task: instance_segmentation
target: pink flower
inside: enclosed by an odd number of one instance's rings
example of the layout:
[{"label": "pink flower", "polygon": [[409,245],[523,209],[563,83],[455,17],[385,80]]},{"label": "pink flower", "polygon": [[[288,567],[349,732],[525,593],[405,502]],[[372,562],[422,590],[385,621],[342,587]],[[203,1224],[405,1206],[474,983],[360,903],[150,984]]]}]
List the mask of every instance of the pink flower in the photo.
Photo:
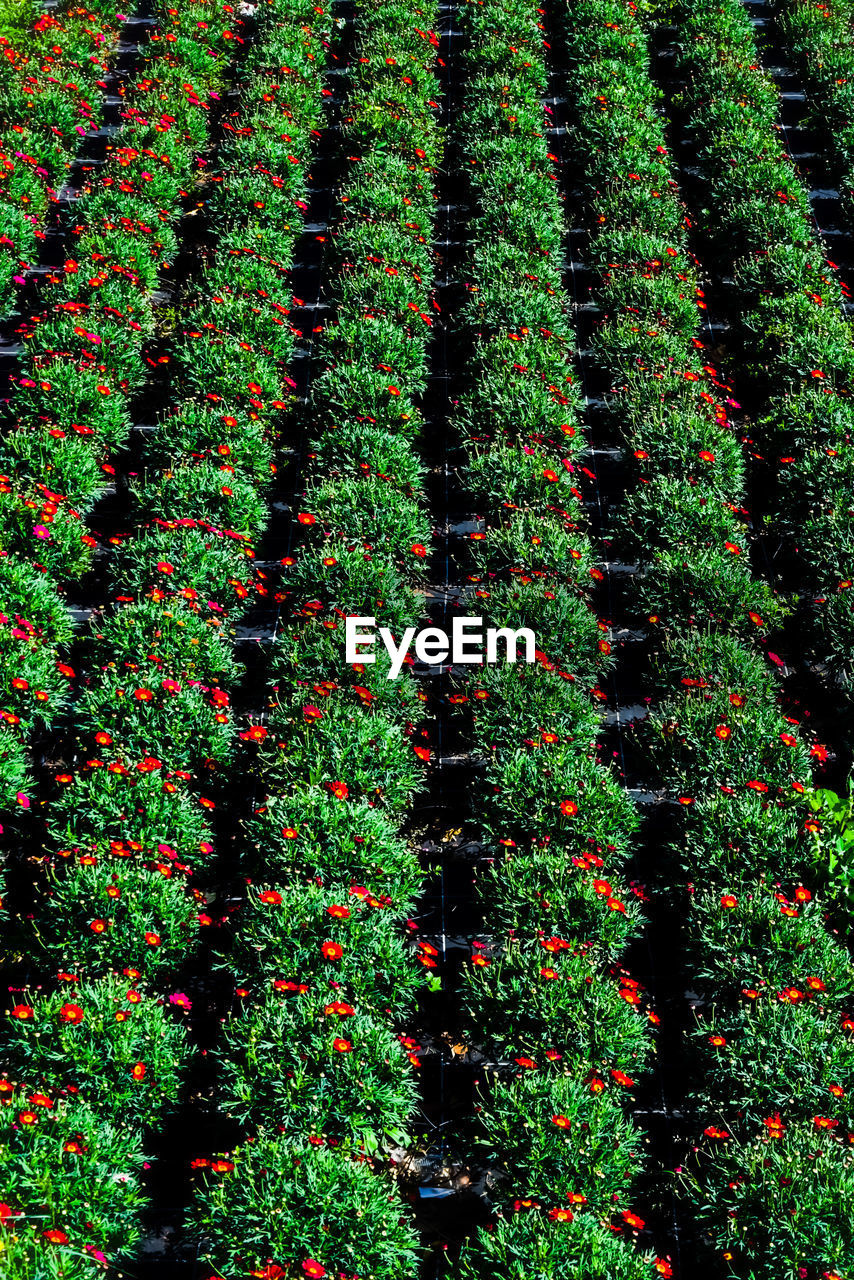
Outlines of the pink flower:
[{"label": "pink flower", "polygon": [[192,1007],[192,1003],[188,996],[182,992],[177,992],[169,995],[169,1002],[182,1008],[189,1011]]}]

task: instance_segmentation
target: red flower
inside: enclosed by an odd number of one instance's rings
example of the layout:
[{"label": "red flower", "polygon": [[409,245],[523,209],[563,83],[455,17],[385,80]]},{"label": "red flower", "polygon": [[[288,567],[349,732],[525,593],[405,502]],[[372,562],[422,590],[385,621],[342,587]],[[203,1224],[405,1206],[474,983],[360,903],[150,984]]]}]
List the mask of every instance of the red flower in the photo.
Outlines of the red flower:
[{"label": "red flower", "polygon": [[83,1010],[79,1005],[72,1003],[67,1003],[62,1006],[60,1013],[60,1017],[62,1021],[73,1024],[78,1024],[83,1021],[84,1014]]},{"label": "red flower", "polygon": [[343,947],[338,943],[333,941],[327,940],[321,946],[320,950],[324,958],[330,960],[337,960],[341,958],[343,954]]},{"label": "red flower", "polygon": [[726,1038],[717,1033],[708,1037],[709,1043],[715,1047],[722,1047],[726,1045]]},{"label": "red flower", "polygon": [[270,905],[279,905],[283,901],[282,896],[279,892],[272,890],[268,890],[260,893],[260,902]]},{"label": "red flower", "polygon": [[813,1116],[813,1123],[818,1129],[829,1130],[838,1126],[839,1122],[836,1120],[831,1118],[820,1116]]},{"label": "red flower", "polygon": [[146,702],[152,700],[153,696],[152,691],[146,688],[140,688],[134,691],[134,696],[137,700]]},{"label": "red flower", "polygon": [[261,742],[266,738],[268,731],[264,726],[252,726],[251,728],[243,732],[239,735],[242,740]]},{"label": "red flower", "polygon": [[551,1118],[551,1122],[556,1126],[560,1128],[567,1129],[571,1127],[571,1120],[565,1115],[553,1115]]},{"label": "red flower", "polygon": [[334,918],[347,919],[351,914],[350,909],[344,905],[338,904],[333,904],[326,908],[327,913]]},{"label": "red flower", "polygon": [[160,946],[161,942],[159,935],[151,931],[144,933],[144,938],[147,944],[155,947]]},{"label": "red flower", "polygon": [[146,1075],[147,1069],[146,1064],[142,1062],[137,1062],[131,1069],[130,1073],[133,1079],[137,1081],[142,1081]]},{"label": "red flower", "polygon": [[637,1230],[642,1230],[645,1225],[644,1220],[634,1213],[628,1210],[623,1210],[622,1215],[623,1219],[627,1226]]},{"label": "red flower", "polygon": [[560,810],[563,815],[571,817],[578,813],[578,805],[568,799],[561,802],[560,806]]},{"label": "red flower", "polygon": [[763,1124],[769,1129],[769,1137],[777,1140],[782,1139],[784,1132],[784,1126],[781,1120],[780,1113],[778,1112],[771,1116],[763,1119]]},{"label": "red flower", "polygon": [[343,782],[338,781],[326,783],[327,788],[336,799],[341,800],[347,800],[349,793],[348,785]]},{"label": "red flower", "polygon": [[423,558],[427,556],[427,549],[423,544],[417,543],[412,545],[411,550],[416,557]]},{"label": "red flower", "polygon": [[335,1001],[324,1006],[324,1014],[328,1016],[335,1014],[342,1017],[355,1016],[355,1008],[343,1001]]},{"label": "red flower", "polygon": [[724,724],[718,724],[715,729],[715,736],[722,741],[728,741],[732,735],[732,731],[730,727]]},{"label": "red flower", "polygon": [[724,894],[721,898],[721,905],[726,909],[731,909],[737,907],[737,900],[735,896],[731,894]]},{"label": "red flower", "polygon": [[11,1016],[23,1021],[32,1019],[34,1016],[34,1009],[30,1006],[23,1004],[18,1004],[13,1007],[11,1011]]},{"label": "red flower", "polygon": [[333,1049],[341,1053],[348,1053],[352,1051],[352,1043],[346,1039],[337,1036],[333,1041]]},{"label": "red flower", "polygon": [[326,1270],[316,1259],[309,1258],[301,1263],[302,1268],[306,1275],[313,1278],[313,1280],[318,1280],[328,1274]]},{"label": "red flower", "polygon": [[50,1228],[42,1233],[44,1238],[50,1242],[50,1243],[64,1245],[69,1243],[69,1236],[63,1231],[56,1228]]},{"label": "red flower", "polygon": [[574,1216],[571,1210],[559,1207],[555,1207],[550,1210],[548,1216],[550,1221],[572,1221]]}]

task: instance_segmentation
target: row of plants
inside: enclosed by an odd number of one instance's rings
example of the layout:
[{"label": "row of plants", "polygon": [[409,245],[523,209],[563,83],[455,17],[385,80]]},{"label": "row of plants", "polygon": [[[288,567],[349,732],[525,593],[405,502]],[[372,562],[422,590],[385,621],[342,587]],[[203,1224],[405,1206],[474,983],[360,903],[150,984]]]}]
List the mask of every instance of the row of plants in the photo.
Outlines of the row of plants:
[{"label": "row of plants", "polygon": [[562,279],[565,213],[542,102],[547,86],[542,15],[534,0],[465,0],[459,19],[467,37],[465,97],[456,135],[461,168],[469,180],[471,246],[463,320],[472,375],[453,418],[466,450],[465,480],[481,519],[468,540],[466,609],[496,628],[529,628],[536,637],[536,661],[484,666],[453,686],[450,703],[465,708],[473,750],[486,766],[474,807],[489,860],[477,883],[483,919],[462,984],[466,1038],[480,1077],[473,1163],[486,1171],[493,1219],[465,1242],[458,1273],[487,1280],[572,1275],[644,1276],[673,1274],[669,1262],[637,1247],[644,1221],[632,1208],[633,1182],[642,1169],[644,1136],[628,1114],[634,1088],[649,1066],[654,1021],[641,985],[621,966],[621,957],[641,929],[641,908],[623,874],[639,821],[620,780],[596,756],[605,696],[599,684],[612,665],[609,623],[597,618],[590,595],[603,576],[591,544],[581,487],[585,438],[581,424],[570,299]]},{"label": "row of plants", "polygon": [[99,0],[83,5],[73,0],[61,0],[53,9],[44,12],[35,4],[23,3],[13,19],[0,26],[0,205],[4,226],[0,239],[0,320],[7,321],[14,310],[18,286],[25,283],[25,274],[37,261],[47,215],[84,140],[101,126],[103,118],[105,79],[120,36],[121,19],[114,4]]},{"label": "row of plants", "polygon": [[435,5],[414,8],[395,0],[356,3],[354,52],[342,130],[346,164],[331,244],[334,318],[319,341],[321,369],[312,380],[304,442],[294,421],[294,450],[299,457],[288,554],[282,557],[281,620],[266,673],[268,708],[245,728],[253,802],[242,845],[246,898],[232,920],[235,1003],[215,1056],[218,1081],[215,1102],[235,1132],[235,1148],[195,1159],[202,1173],[195,1220],[206,1274],[219,1279],[248,1273],[269,1280],[328,1276],[390,1280],[417,1273],[417,1238],[394,1172],[413,1141],[408,1132],[417,1103],[418,1046],[403,1031],[434,960],[406,938],[422,873],[401,827],[411,797],[420,787],[430,750],[418,729],[419,696],[412,678],[391,679],[383,650],[349,665],[344,657],[347,616],[373,617],[399,638],[423,609],[419,593],[431,537],[418,450],[433,317],[435,182],[443,151],[437,104]]},{"label": "row of plants", "polygon": [[[781,659],[768,649],[768,636],[785,612],[781,602],[749,573],[744,456],[727,411],[734,403],[699,338],[703,295],[686,246],[690,223],[678,197],[655,87],[649,75],[646,31],[634,3],[588,0],[571,6],[566,35],[578,157],[584,157],[590,192],[590,251],[603,318],[593,340],[598,359],[613,381],[612,408],[636,482],[628,501],[629,541],[644,570],[638,593],[656,637],[655,706],[641,738],[651,770],[664,783],[677,830],[670,848],[685,925],[688,981],[699,994],[696,1029],[689,1039],[692,1152],[683,1172],[683,1192],[701,1227],[700,1253],[717,1274],[829,1277],[852,1262],[850,1228],[844,1209],[849,1173],[845,1108],[850,1040],[846,1000],[852,977],[847,956],[805,878],[810,859],[811,812],[805,798],[811,756],[823,757],[781,705],[776,675]],[[734,66],[728,62],[708,73],[702,111],[738,114],[739,92],[726,100],[720,86]],[[778,239],[765,248],[768,259],[783,259],[786,248]],[[698,65],[709,51],[700,40],[690,47]]]},{"label": "row of plants", "polygon": [[[239,117],[243,132],[268,133],[265,177],[278,200],[276,212],[259,213],[251,188],[236,198],[247,169],[239,142],[225,140],[213,178],[211,275],[228,270],[232,315],[220,314],[210,281],[191,282],[181,295],[170,350],[184,397],[158,428],[134,487],[134,519],[140,527],[109,557],[110,600],[79,649],[85,672],[74,708],[76,737],[47,808],[39,899],[16,935],[29,971],[41,969],[42,982],[18,992],[3,1037],[4,1265],[9,1276],[81,1277],[128,1259],[143,1232],[141,1210],[150,1200],[145,1157],[158,1124],[175,1103],[193,1051],[186,1025],[194,1001],[176,980],[211,917],[193,877],[203,879],[214,850],[211,792],[239,744],[227,687],[236,674],[228,622],[247,596],[247,557],[267,518],[256,493],[270,477],[271,446],[292,338],[278,349],[280,312],[267,303],[255,269],[243,274],[237,266],[269,217],[300,219],[309,154],[320,111],[320,89],[295,111],[269,94],[288,62],[302,56],[312,7],[298,3],[289,14],[270,7],[259,13],[250,80]],[[256,352],[249,347],[240,312],[258,309]],[[270,293],[283,290],[284,263],[268,265]],[[207,52],[209,35],[200,27],[199,42]]]},{"label": "row of plants", "polygon": [[852,501],[852,462],[849,438],[852,427],[851,381],[854,365],[850,323],[842,312],[844,291],[815,231],[807,187],[787,155],[777,118],[778,96],[771,78],[762,70],[752,25],[741,3],[729,0],[704,12],[680,12],[678,53],[688,120],[696,141],[711,231],[709,248],[721,270],[732,277],[745,393],[750,395],[755,414],[755,449],[776,482],[767,517],[790,551],[813,653],[846,687],[850,682],[853,633],[850,584],[854,577],[848,515]]},{"label": "row of plants", "polygon": [[164,274],[167,280],[178,249],[177,228],[196,168],[195,156],[207,146],[209,112],[223,90],[230,53],[241,38],[232,5],[195,0],[180,11],[159,4],[158,21],[143,51],[137,80],[127,91],[120,130],[109,150],[105,167],[93,173],[76,204],[75,238],[63,267],[46,277],[41,309],[28,326],[12,408],[13,420],[0,441],[0,570],[4,607],[0,629],[3,653],[0,776],[4,814],[29,810],[34,803],[27,745],[34,733],[55,724],[65,705],[74,671],[64,660],[69,631],[64,589],[81,579],[101,554],[99,539],[89,523],[95,504],[116,481],[115,456],[129,441],[133,402],[159,356],[148,355],[155,336],[156,291]]},{"label": "row of plants", "polygon": [[850,220],[854,211],[854,73],[854,52],[851,48],[850,33],[854,13],[847,2],[825,3],[820,0],[778,0],[773,9],[788,51],[805,81],[809,95],[809,121],[821,129],[830,153],[831,169],[836,174],[846,217]]}]

